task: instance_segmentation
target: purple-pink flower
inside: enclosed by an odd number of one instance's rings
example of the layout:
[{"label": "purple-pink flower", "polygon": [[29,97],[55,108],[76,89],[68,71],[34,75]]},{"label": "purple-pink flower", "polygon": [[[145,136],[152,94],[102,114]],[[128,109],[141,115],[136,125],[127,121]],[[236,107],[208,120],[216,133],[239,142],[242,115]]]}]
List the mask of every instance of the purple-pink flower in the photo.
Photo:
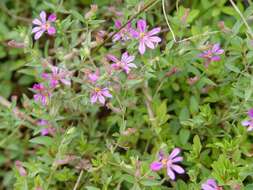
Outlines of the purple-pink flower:
[{"label": "purple-pink flower", "polygon": [[241,124],[244,126],[245,126],[249,127],[247,129],[247,131],[252,131],[253,129],[253,108],[249,110],[248,113],[248,117],[251,119],[242,122]]},{"label": "purple-pink flower", "polygon": [[112,96],[109,91],[108,88],[103,88],[95,87],[93,92],[91,93],[91,97],[90,99],[91,103],[94,103],[98,101],[103,105],[105,104],[105,98],[112,98]]},{"label": "purple-pink flower", "polygon": [[88,80],[92,83],[96,83],[99,78],[99,70],[98,69],[94,72],[89,72],[88,75]]},{"label": "purple-pink flower", "polygon": [[133,60],[134,62],[135,56],[131,56],[126,52],[122,54],[121,60],[117,59],[114,55],[107,55],[107,58],[113,62],[115,62],[111,65],[113,69],[118,70],[123,70],[127,75],[131,70],[131,68],[137,68],[137,67],[133,62],[132,64]]},{"label": "purple-pink flower", "polygon": [[70,79],[71,73],[68,71],[55,66],[51,66],[51,72],[53,73],[44,73],[43,72],[42,77],[45,79],[49,80],[50,84],[51,87],[53,88],[57,87],[57,86],[59,83],[60,82],[64,84],[69,86],[71,85],[71,81]]},{"label": "purple-pink flower", "polygon": [[220,55],[224,53],[224,50],[220,48],[220,44],[218,43],[217,43],[213,45],[210,49],[206,50],[200,54],[199,53],[199,57],[204,58],[206,60],[205,65],[207,68],[208,66],[211,62],[215,62],[220,61]]},{"label": "purple-pink flower", "polygon": [[16,160],[15,163],[15,165],[18,171],[21,176],[27,176],[27,172],[25,168],[23,166],[22,162],[18,160]]},{"label": "purple-pink flower", "polygon": [[36,123],[40,126],[45,127],[43,128],[42,128],[40,132],[42,136],[51,135],[53,136],[55,134],[56,130],[56,129],[50,126],[48,121],[46,120],[40,119],[42,120],[40,120]]},{"label": "purple-pink flower", "polygon": [[202,184],[201,189],[204,190],[223,190],[223,188],[217,185],[216,181],[213,179],[209,179],[204,183]]},{"label": "purple-pink flower", "polygon": [[[119,40],[124,42],[125,41],[129,40],[129,38],[130,40],[132,36],[131,34],[132,30],[133,30],[131,26],[131,22],[128,23],[128,24],[113,36],[113,42],[119,41]],[[118,30],[119,29],[122,27],[122,24],[120,20],[115,20],[115,26]]]},{"label": "purple-pink flower", "polygon": [[35,33],[34,39],[37,40],[41,37],[44,32],[47,32],[48,35],[54,35],[56,32],[56,30],[54,26],[52,26],[52,23],[56,21],[56,15],[54,13],[49,15],[48,19],[45,11],[41,11],[40,15],[40,19],[37,18],[33,20],[33,24],[36,26],[32,29],[32,33]]},{"label": "purple-pink flower", "polygon": [[162,169],[162,168],[166,168],[167,170],[167,175],[173,180],[175,180],[175,173],[183,174],[185,171],[182,167],[177,164],[177,163],[182,161],[183,159],[183,157],[177,155],[182,151],[178,148],[174,148],[170,155],[169,156],[165,156],[160,150],[159,157],[158,161],[155,161],[151,163],[150,167],[152,171],[158,171]]},{"label": "purple-pink flower", "polygon": [[40,102],[43,104],[41,105],[45,105],[47,104],[49,99],[51,96],[51,92],[42,84],[34,84],[32,89],[33,89],[36,94],[34,96],[33,95],[35,102]]},{"label": "purple-pink flower", "polygon": [[141,20],[137,21],[137,30],[132,30],[131,32],[134,38],[137,38],[139,41],[139,48],[138,48],[140,53],[143,54],[144,54],[146,50],[146,46],[151,49],[154,49],[156,45],[160,42],[161,42],[161,38],[155,35],[159,33],[161,29],[160,27],[155,28],[150,31],[147,31],[148,28],[145,20]]}]

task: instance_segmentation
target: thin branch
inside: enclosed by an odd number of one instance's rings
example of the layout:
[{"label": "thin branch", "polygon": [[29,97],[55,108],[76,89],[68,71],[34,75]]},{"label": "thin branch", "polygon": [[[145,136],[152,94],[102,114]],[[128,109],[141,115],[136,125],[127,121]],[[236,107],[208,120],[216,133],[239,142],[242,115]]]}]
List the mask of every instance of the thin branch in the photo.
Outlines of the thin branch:
[{"label": "thin branch", "polygon": [[186,38],[179,41],[177,41],[177,43],[181,43],[187,41],[201,37],[210,35],[219,33],[222,31],[210,31],[212,32],[207,32],[200,34],[191,36],[191,37]]},{"label": "thin branch", "polygon": [[252,38],[253,38],[253,33],[251,29],[243,15],[239,9],[236,5],[233,0],[229,0],[232,5],[238,14],[239,14],[245,25],[248,30],[248,31]]},{"label": "thin branch", "polygon": [[[15,116],[21,119],[27,120],[28,121],[32,124],[36,125],[36,121],[34,119],[20,111],[16,106],[15,108],[13,108],[13,112]],[[0,104],[5,107],[9,109],[11,109],[12,108],[12,104],[7,100],[4,97],[0,96]]]},{"label": "thin branch", "polygon": [[143,12],[147,10],[149,8],[154,5],[159,1],[161,0],[153,0],[151,1],[147,4],[138,12],[134,15],[124,24],[116,31],[113,33],[108,37],[98,46],[92,51],[91,50],[91,54],[95,53],[96,52],[102,47],[118,33],[124,28],[133,20],[137,17]]},{"label": "thin branch", "polygon": [[165,6],[165,2],[166,1],[162,0],[162,6],[164,17],[169,28],[171,32],[174,42],[177,42],[175,34],[169,22],[166,12]]},{"label": "thin branch", "polygon": [[84,170],[81,170],[81,171],[76,182],[74,187],[73,190],[77,190],[78,187],[80,183]]}]

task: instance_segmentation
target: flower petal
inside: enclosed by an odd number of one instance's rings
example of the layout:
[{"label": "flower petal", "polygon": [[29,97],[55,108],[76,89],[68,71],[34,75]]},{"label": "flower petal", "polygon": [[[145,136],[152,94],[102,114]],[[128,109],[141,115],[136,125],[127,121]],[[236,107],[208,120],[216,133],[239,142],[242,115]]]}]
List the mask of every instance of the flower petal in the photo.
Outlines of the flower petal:
[{"label": "flower petal", "polygon": [[139,32],[135,31],[137,30],[132,29],[131,28],[130,33],[133,38],[138,38],[139,36]]},{"label": "flower petal", "polygon": [[248,116],[252,118],[253,118],[253,109],[250,109],[248,112]]},{"label": "flower petal", "polygon": [[137,66],[133,63],[131,63],[127,65],[128,67],[133,68],[137,68]]},{"label": "flower petal", "polygon": [[34,37],[35,40],[38,40],[42,35],[45,31],[43,30],[41,30],[37,32]]},{"label": "flower petal", "polygon": [[216,190],[216,189],[206,184],[202,184],[202,187],[201,185],[202,190]]},{"label": "flower petal", "polygon": [[160,32],[162,30],[160,29],[162,28],[158,27],[153,29],[147,33],[148,36],[152,36]]},{"label": "flower petal", "polygon": [[113,40],[111,41],[115,42],[119,40],[120,40],[121,36],[122,35],[118,33],[113,36]]},{"label": "flower petal", "polygon": [[174,157],[172,160],[173,163],[180,162],[183,160],[183,157]]},{"label": "flower petal", "polygon": [[47,30],[47,33],[50,35],[54,35],[56,33],[56,29],[55,28],[51,26],[51,28],[50,26]]},{"label": "flower petal", "polygon": [[145,43],[148,48],[153,49],[155,48],[154,44],[150,41],[148,40],[149,39],[145,40]]},{"label": "flower petal", "polygon": [[48,21],[53,22],[55,22],[57,18],[56,14],[53,13],[49,15],[48,20]]},{"label": "flower petal", "polygon": [[43,23],[38,19],[37,18],[35,19],[31,22],[35,25],[41,25]]},{"label": "flower petal", "polygon": [[119,20],[115,20],[114,24],[115,22],[115,26],[118,30],[122,25],[120,20]]},{"label": "flower petal", "polygon": [[163,168],[163,164],[160,162],[155,161],[150,164],[150,169],[153,171],[157,171]]},{"label": "flower petal", "polygon": [[146,49],[145,45],[143,41],[140,41],[138,49],[139,49],[140,54],[144,55],[142,54],[144,54]]},{"label": "flower petal", "polygon": [[167,175],[173,180],[175,180],[175,173],[169,168],[167,168]]},{"label": "flower petal", "polygon": [[71,84],[71,81],[67,79],[61,79],[60,81],[64,84],[68,86],[72,85]]},{"label": "flower petal", "polygon": [[105,88],[101,90],[102,95],[109,98],[112,98],[112,96],[107,88]]},{"label": "flower petal", "polygon": [[151,36],[153,37],[149,37],[149,40],[152,42],[157,43],[161,42],[161,38],[156,36]]},{"label": "flower petal", "polygon": [[248,120],[246,121],[242,121],[241,124],[243,126],[248,126],[252,123]]},{"label": "flower petal", "polygon": [[214,53],[217,55],[219,55],[224,53],[224,50],[222,49],[220,49]]},{"label": "flower petal", "polygon": [[114,55],[110,54],[109,54],[105,57],[108,57],[106,58],[116,63],[119,61]]},{"label": "flower petal", "polygon": [[95,103],[96,102],[98,98],[97,94],[93,94],[90,99],[91,103]]},{"label": "flower petal", "polygon": [[35,27],[33,28],[31,34],[32,32],[32,34],[37,32],[42,29],[40,26]]},{"label": "flower petal", "polygon": [[100,95],[98,95],[98,99],[100,103],[104,105],[105,104],[105,100],[104,96]]},{"label": "flower petal", "polygon": [[140,20],[138,20],[137,23],[137,28],[138,28],[140,32],[145,32],[146,30],[146,21],[142,19]]},{"label": "flower petal", "polygon": [[175,172],[181,174],[185,172],[183,168],[181,166],[172,164],[171,167]]},{"label": "flower petal", "polygon": [[217,184],[215,180],[213,179],[209,179],[206,181],[206,185],[207,184],[215,188],[216,186],[217,188]]},{"label": "flower petal", "polygon": [[220,56],[213,56],[211,59],[211,61],[216,61],[214,62],[219,61],[220,61]]},{"label": "flower petal", "polygon": [[172,159],[176,157],[181,151],[182,150],[178,148],[174,148],[170,155],[169,156],[170,159]]},{"label": "flower petal", "polygon": [[217,52],[220,48],[220,45],[221,44],[217,43],[213,45],[212,50],[213,53]]},{"label": "flower petal", "polygon": [[41,11],[40,16],[42,23],[46,23],[46,12],[45,11]]}]

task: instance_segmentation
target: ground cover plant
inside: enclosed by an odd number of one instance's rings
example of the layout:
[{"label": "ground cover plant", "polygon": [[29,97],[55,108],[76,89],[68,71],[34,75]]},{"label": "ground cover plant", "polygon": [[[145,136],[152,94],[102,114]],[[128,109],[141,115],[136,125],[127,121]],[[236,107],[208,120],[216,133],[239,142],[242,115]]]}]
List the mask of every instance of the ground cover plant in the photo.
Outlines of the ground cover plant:
[{"label": "ground cover plant", "polygon": [[31,190],[185,190],[253,190],[253,147],[252,143],[253,119],[253,79],[252,74],[253,52],[253,34],[252,30],[253,2],[249,0],[144,0],[45,0],[0,0],[0,7],[0,154],[0,189]]}]

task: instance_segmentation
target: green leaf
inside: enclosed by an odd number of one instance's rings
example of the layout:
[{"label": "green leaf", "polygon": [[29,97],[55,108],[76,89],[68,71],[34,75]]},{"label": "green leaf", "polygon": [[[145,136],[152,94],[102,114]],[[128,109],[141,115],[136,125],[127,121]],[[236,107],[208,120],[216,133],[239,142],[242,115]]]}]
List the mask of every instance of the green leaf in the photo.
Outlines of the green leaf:
[{"label": "green leaf", "polygon": [[86,186],[85,188],[88,190],[101,190],[99,188],[92,186]]},{"label": "green leaf", "polygon": [[179,133],[179,137],[180,141],[182,144],[183,145],[185,145],[189,139],[190,135],[190,131],[186,129],[181,129]]},{"label": "green leaf", "polygon": [[161,184],[162,183],[158,181],[143,179],[145,180],[140,181],[141,184],[145,186],[157,186]]},{"label": "green leaf", "polygon": [[52,138],[47,136],[38,136],[40,137],[36,137],[29,140],[29,142],[36,144],[44,145],[47,146],[51,146],[54,142]]},{"label": "green leaf", "polygon": [[200,139],[198,135],[195,135],[193,139],[193,152],[197,154],[198,156],[200,154],[202,147]]},{"label": "green leaf", "polygon": [[72,10],[71,13],[75,18],[84,23],[85,23],[85,20],[83,15],[82,15],[78,12],[74,10]]}]

